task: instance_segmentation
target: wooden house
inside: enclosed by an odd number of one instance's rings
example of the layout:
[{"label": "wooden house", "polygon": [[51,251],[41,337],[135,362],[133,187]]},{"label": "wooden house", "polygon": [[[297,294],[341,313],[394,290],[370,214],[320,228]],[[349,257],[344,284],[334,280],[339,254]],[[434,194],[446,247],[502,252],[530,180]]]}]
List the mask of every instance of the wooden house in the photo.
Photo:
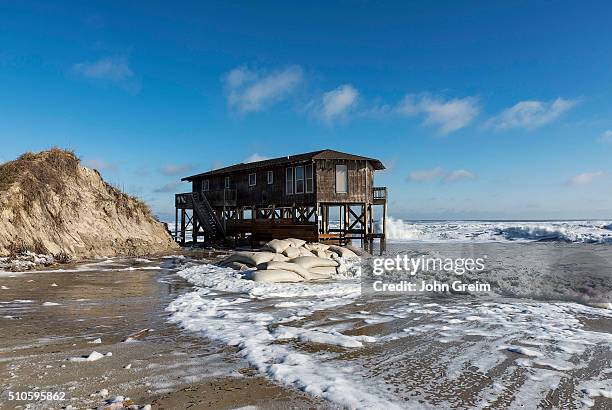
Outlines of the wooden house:
[{"label": "wooden house", "polygon": [[[197,242],[201,236],[206,240],[235,238],[248,238],[252,241],[264,241],[276,238],[296,237],[311,241],[333,241],[344,243],[356,239],[361,240],[365,247],[371,246],[375,238],[380,239],[382,250],[385,241],[384,224],[386,218],[387,188],[374,186],[374,171],[384,170],[384,165],[376,159],[326,149],[318,151],[248,163],[241,163],[182,178],[192,183],[192,192],[177,194],[175,198],[176,210],[176,236],[184,245],[186,231],[191,231],[193,240]],[[376,229],[374,214],[377,204],[379,209],[376,216],[380,229]]]}]

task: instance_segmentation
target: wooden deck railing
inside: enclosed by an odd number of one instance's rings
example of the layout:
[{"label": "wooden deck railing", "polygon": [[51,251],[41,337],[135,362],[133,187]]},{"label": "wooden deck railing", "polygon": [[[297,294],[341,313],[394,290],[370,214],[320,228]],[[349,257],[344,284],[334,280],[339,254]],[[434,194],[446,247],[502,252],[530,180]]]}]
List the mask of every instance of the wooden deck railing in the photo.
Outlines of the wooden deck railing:
[{"label": "wooden deck railing", "polygon": [[187,193],[183,193],[175,194],[175,207],[181,209],[192,209],[193,207],[193,201],[192,194],[193,193],[189,192]]},{"label": "wooden deck railing", "polygon": [[[225,189],[223,190],[205,191],[204,193],[212,206],[221,206],[225,205],[230,206],[235,206],[237,199],[237,190],[233,189]],[[181,193],[175,195],[175,204],[177,208],[191,209],[193,206],[191,193]],[[383,202],[387,200],[387,187],[373,187],[373,200],[377,202]]]},{"label": "wooden deck railing", "polygon": [[387,198],[387,187],[374,187],[373,190],[373,199],[376,200],[386,200]]}]

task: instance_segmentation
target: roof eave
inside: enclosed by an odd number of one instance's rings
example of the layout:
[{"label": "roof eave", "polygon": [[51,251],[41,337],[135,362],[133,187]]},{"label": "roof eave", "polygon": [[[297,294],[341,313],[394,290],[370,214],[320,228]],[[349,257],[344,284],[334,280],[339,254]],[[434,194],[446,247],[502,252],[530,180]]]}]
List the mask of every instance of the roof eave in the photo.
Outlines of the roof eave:
[{"label": "roof eave", "polygon": [[382,163],[382,162],[378,160],[374,160],[372,161],[371,161],[373,166],[375,170],[385,170],[386,168]]},{"label": "roof eave", "polygon": [[182,178],[181,181],[187,181],[191,182],[195,179],[211,176],[244,172],[246,169],[231,169],[231,168],[242,165],[250,165],[255,168],[270,166],[276,166],[282,164],[288,164],[306,162],[312,161],[318,159],[328,159],[321,156],[327,153],[335,153],[356,157],[355,159],[364,160],[370,162],[375,170],[384,170],[385,168],[381,161],[373,158],[363,157],[328,149],[301,154],[298,154],[285,157],[281,157],[244,164],[241,163],[221,168],[217,170],[213,170],[193,175]]}]

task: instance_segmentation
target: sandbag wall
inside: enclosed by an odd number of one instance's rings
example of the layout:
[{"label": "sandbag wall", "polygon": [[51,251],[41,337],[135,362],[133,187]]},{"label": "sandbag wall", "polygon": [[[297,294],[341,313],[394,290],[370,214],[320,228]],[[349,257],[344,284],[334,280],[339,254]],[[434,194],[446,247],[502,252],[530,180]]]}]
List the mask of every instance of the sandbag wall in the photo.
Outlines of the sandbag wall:
[{"label": "sandbag wall", "polygon": [[290,238],[281,240],[276,239],[269,242],[257,252],[237,252],[220,262],[219,266],[232,268],[238,270],[254,270],[250,276],[252,280],[260,282],[299,282],[330,279],[333,275],[347,271],[342,260],[358,258],[365,253],[358,248],[329,245],[318,243],[308,243],[303,240]]}]

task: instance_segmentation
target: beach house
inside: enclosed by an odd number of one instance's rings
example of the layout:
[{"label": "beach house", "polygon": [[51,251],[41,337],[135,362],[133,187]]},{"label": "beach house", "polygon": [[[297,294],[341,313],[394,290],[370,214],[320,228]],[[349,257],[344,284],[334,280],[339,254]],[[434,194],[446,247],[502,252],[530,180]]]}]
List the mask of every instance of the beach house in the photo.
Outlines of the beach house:
[{"label": "beach house", "polygon": [[192,183],[192,192],[176,194],[175,199],[176,214],[175,235],[178,241],[185,245],[186,233],[190,231],[194,242],[234,239],[248,239],[256,241],[293,237],[311,241],[330,241],[344,243],[358,239],[364,247],[371,247],[376,238],[384,249],[385,240],[384,223],[386,217],[387,197],[387,188],[374,186],[374,172],[385,168],[381,161],[372,158],[326,149],[306,153],[247,163],[241,163],[189,176],[181,179]]}]

